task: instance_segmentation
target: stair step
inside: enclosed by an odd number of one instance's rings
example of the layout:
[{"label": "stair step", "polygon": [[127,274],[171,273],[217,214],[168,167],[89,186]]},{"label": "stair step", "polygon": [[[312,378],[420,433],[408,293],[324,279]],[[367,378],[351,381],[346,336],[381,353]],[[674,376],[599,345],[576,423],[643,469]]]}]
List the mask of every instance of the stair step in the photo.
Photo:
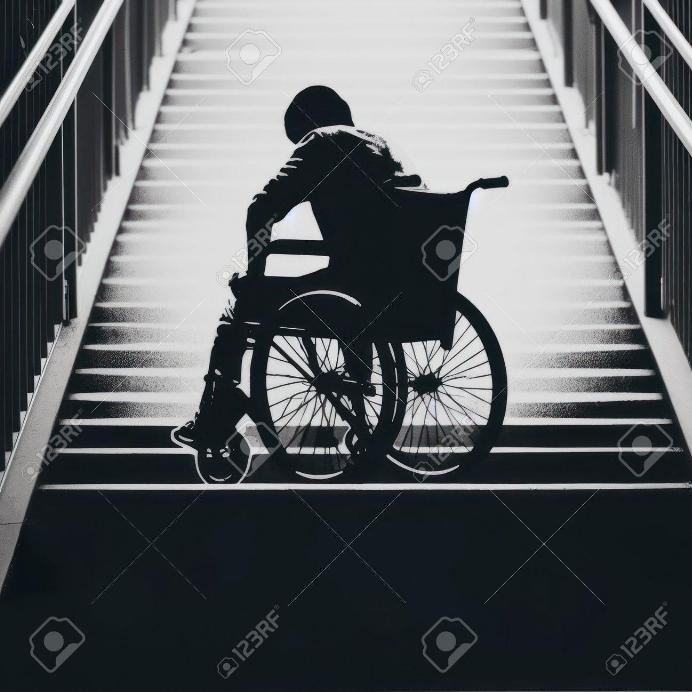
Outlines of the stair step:
[{"label": "stair step", "polygon": [[[642,368],[641,371],[653,373],[647,376],[610,376],[595,374],[589,377],[581,377],[543,378],[532,374],[531,379],[511,377],[509,388],[515,392],[551,391],[560,392],[588,392],[592,393],[613,392],[659,392],[661,388],[660,382],[653,372]],[[603,371],[607,369],[594,368],[595,371]],[[638,370],[629,368],[624,370]]]},{"label": "stair step", "polygon": [[103,367],[192,367],[205,366],[208,359],[208,351],[203,345],[198,343],[187,346],[183,344],[149,344],[150,348],[145,349],[142,344],[125,345],[126,349],[115,348],[116,345],[109,345],[103,349],[90,344],[83,346],[78,356],[76,364],[78,368]]},{"label": "stair step", "polygon": [[649,418],[656,418],[665,417],[669,409],[667,403],[662,401],[631,400],[629,401],[578,402],[516,403],[508,406],[507,415],[515,417],[553,417],[562,418],[566,417],[585,418],[607,417],[620,418],[626,416]]},{"label": "stair step", "polygon": [[201,481],[195,470],[194,458],[191,453],[176,453],[184,451],[177,448],[171,448],[167,454],[115,454],[101,453],[90,455],[59,454],[54,461],[41,470],[40,483],[105,483],[128,482],[153,483],[158,482],[175,483],[197,483]]},{"label": "stair step", "polygon": [[[459,482],[524,482],[530,477],[532,482],[617,482],[626,483],[668,481],[685,481],[687,477],[685,455],[678,451],[662,451],[654,465],[642,476],[635,475],[620,460],[617,447],[605,447],[602,451],[566,452],[559,449],[536,454],[535,448],[527,452],[496,450],[481,464],[464,464],[463,455],[453,455],[446,462],[458,461],[460,469],[448,479]],[[149,455],[145,454],[115,454],[75,455],[61,454],[50,464],[43,466],[40,478],[41,484],[136,483],[191,483],[203,486],[196,475],[193,455],[175,453]],[[413,474],[384,461],[368,467],[371,482],[410,483]],[[271,456],[252,478],[253,482],[271,481],[272,463]],[[346,475],[342,480],[348,482]],[[323,463],[332,461],[327,458]]]},{"label": "stair step", "polygon": [[[234,18],[245,21],[246,17],[255,18],[265,12],[270,16],[275,16],[277,5],[273,2],[248,3],[240,2],[231,4],[217,0],[198,0],[193,15],[193,19],[211,18],[215,19]],[[445,25],[449,19],[458,17],[461,12],[487,16],[491,16],[524,18],[524,14],[519,0],[505,0],[501,2],[490,0],[476,0],[471,1],[442,4],[439,8],[449,8],[450,15],[442,14]],[[409,11],[415,16],[422,16],[420,3],[386,1],[378,4],[382,11],[388,11],[395,15]],[[308,1],[301,0],[301,2],[291,6],[291,12],[285,12],[291,17],[298,17],[297,12],[316,12],[325,7],[317,0]],[[372,10],[372,4],[355,1],[349,7]],[[424,16],[426,20],[433,19],[428,12]],[[247,27],[243,24],[240,31]]]},{"label": "stair step", "polygon": [[[207,159],[182,158],[174,159],[165,154],[159,157],[146,160],[138,176],[138,181],[183,181],[190,186],[197,182],[212,179],[226,183],[229,188],[249,179],[257,180],[257,187],[261,186],[277,171],[260,162],[255,166],[248,166],[241,170],[233,162],[231,158],[217,152],[217,156]],[[497,157],[489,156],[482,162],[467,163],[474,171],[470,174],[476,177],[493,177],[500,170],[513,181],[518,178],[528,181],[552,178],[556,181],[581,179],[584,175],[577,159],[557,158],[550,160],[527,160],[510,154],[502,157],[498,151]],[[434,179],[428,173],[428,184],[440,189],[460,189],[463,185],[460,181],[465,179],[462,164],[452,162],[446,163],[438,162],[433,171]]]},{"label": "stair step", "polygon": [[[473,35],[473,50],[537,50],[532,34],[518,31],[499,32],[493,31],[494,27],[480,25]],[[401,59],[410,58],[411,53],[404,49],[394,41],[388,43],[376,37],[361,36],[353,37],[335,33],[329,38],[336,44],[340,42],[346,44],[354,51],[366,51],[370,54],[387,51],[386,56],[395,55]],[[186,33],[183,45],[184,49],[208,52],[222,52],[228,50],[230,42],[227,34],[212,32],[204,33],[195,31]],[[286,45],[287,41],[294,45],[301,45],[306,34],[306,30],[301,34],[294,33],[289,37],[288,32],[283,31],[280,22],[271,22],[276,29],[272,32]],[[431,44],[430,38],[418,36],[405,47],[422,51],[427,50]],[[291,57],[295,62],[300,56],[291,51]],[[443,35],[444,39],[451,38]]]},{"label": "stair step", "polygon": [[[222,142],[192,143],[163,141],[150,143],[149,147],[154,159],[166,160],[167,158],[182,159],[197,159],[201,156],[211,162],[226,162],[233,156],[252,157],[253,149],[247,140],[236,139],[232,142]],[[483,159],[487,156],[496,157],[500,163],[507,157],[526,160],[542,156],[548,161],[555,158],[568,158],[576,160],[576,154],[573,144],[569,142],[544,143],[539,152],[528,141],[513,143],[491,141],[480,143],[476,140],[465,145],[466,157],[474,155]],[[442,166],[458,165],[465,158],[459,156],[457,151],[440,150],[435,152],[435,160]],[[276,159],[270,162],[272,173],[277,165]]]},{"label": "stair step", "polygon": [[525,330],[524,337],[526,343],[535,345],[544,344],[550,344],[559,345],[564,343],[585,344],[605,344],[609,343],[636,344],[645,345],[643,331],[639,325],[568,324],[561,327],[554,327],[544,326]]},{"label": "stair step", "polygon": [[[145,402],[108,400],[100,401],[85,401],[70,399],[64,400],[61,412],[61,416],[68,419],[81,417],[138,418],[150,417],[154,418],[169,417],[185,420],[191,418],[195,411],[199,397],[188,396],[184,402],[178,401],[161,402],[157,403]],[[175,395],[170,393],[171,398]]]},{"label": "stair step", "polygon": [[203,384],[203,377],[206,371],[204,367],[177,367],[165,368],[153,367],[149,368],[141,367],[120,367],[110,368],[102,366],[96,368],[77,368],[70,380],[68,392],[97,393],[118,391],[135,392],[196,392],[200,395]]},{"label": "stair step", "polygon": [[[256,112],[263,113],[265,110],[276,118],[274,93],[266,91],[255,91],[251,94],[237,93],[226,88],[168,88],[165,93],[162,106],[195,109],[201,105],[212,107],[223,106],[236,108],[238,112]],[[484,89],[463,88],[467,99],[476,99],[480,102],[490,100],[495,106],[505,108],[516,106],[541,106],[556,105],[557,101],[553,89],[548,86],[538,87],[525,87],[522,83],[503,87],[487,85]],[[429,89],[425,96],[425,105],[413,103],[412,107],[429,111],[460,108],[458,95],[448,90],[431,92]]]},{"label": "stair step", "polygon": [[[653,446],[666,446],[675,443],[678,436],[670,419],[660,418],[648,419],[651,423],[642,423],[643,418],[622,419],[602,417],[582,420],[587,424],[578,424],[576,420],[553,418],[548,420],[549,426],[544,418],[508,418],[498,443],[502,447],[512,447],[544,445],[550,447],[602,447],[616,445],[634,429],[644,431]],[[61,419],[60,426],[79,426],[79,434],[75,436],[73,446],[81,448],[118,447],[127,448],[132,447],[141,448],[154,447],[161,448],[174,447],[170,439],[171,429],[186,419],[182,418],[161,419],[149,418],[116,418],[106,419],[100,418]],[[251,427],[247,432],[251,440],[257,439],[257,434]],[[419,439],[420,431],[414,433],[414,439]],[[424,439],[426,432],[421,432]]]},{"label": "stair step", "polygon": [[[465,51],[463,61],[459,61],[459,71],[473,72],[476,76],[486,74],[515,74],[536,75],[544,72],[544,67],[538,51],[532,50],[499,50],[494,48],[473,50]],[[356,71],[363,75],[363,81],[370,81],[381,83],[391,76],[401,62],[402,56],[392,54],[383,48],[380,54],[374,56],[370,52],[363,54],[354,53],[350,56],[348,64],[338,61],[330,66],[331,80],[336,81],[342,76],[352,74]],[[202,75],[206,80],[211,75],[232,80],[237,79],[228,68],[224,50],[215,51],[199,51],[179,54],[174,66],[174,74]],[[292,72],[306,71],[314,67],[314,58],[311,50],[307,49],[301,52],[295,52],[291,55],[290,64]],[[283,65],[280,56],[272,65],[277,73]],[[412,71],[418,67],[417,63],[413,62]]]},{"label": "stair step", "polygon": [[[229,73],[207,74],[173,73],[169,82],[169,88],[198,90],[223,89],[227,94],[236,91],[245,98],[253,98],[262,93],[271,94],[276,102],[277,97],[286,100],[284,90],[285,78],[272,76],[269,70],[260,79],[254,82],[251,91]],[[549,78],[546,72],[500,72],[481,75],[472,74],[450,74],[445,76],[448,91],[462,97],[466,89],[510,88],[520,86],[524,88],[552,88]],[[371,82],[365,81],[351,74],[344,74],[339,77],[339,83],[344,91],[359,89],[365,91],[369,89],[380,94],[390,83],[391,75],[380,75]],[[411,89],[411,78],[407,75],[405,79],[406,89]],[[397,94],[401,94],[401,87],[395,90]]]},{"label": "stair step", "polygon": [[183,203],[166,203],[146,204],[133,201],[129,203],[125,213],[125,220],[171,220],[180,221],[185,220],[196,224],[198,228],[204,227],[209,210],[203,202],[191,197]]},{"label": "stair step", "polygon": [[529,353],[506,352],[506,360],[515,368],[533,367],[552,368],[649,368],[653,367],[653,359],[648,349],[639,347],[635,350],[610,350],[584,351],[566,348],[560,351],[541,351],[540,347]]},{"label": "stair step", "polygon": [[[400,2],[382,2],[377,5],[381,11],[388,11],[388,21],[392,22],[410,17],[419,21],[423,18],[427,21],[436,19],[446,27],[450,21],[455,22],[465,15],[473,15],[480,21],[486,18],[497,18],[504,21],[511,19],[525,21],[525,17],[519,2],[492,3],[487,0],[483,1],[456,3],[445,5],[435,5],[441,11],[432,16],[428,12],[422,13],[420,3],[416,5]],[[247,4],[215,2],[208,3],[198,2],[192,18],[193,26],[201,22],[229,22],[236,21],[240,24],[230,33],[233,36],[246,28],[247,18],[267,17],[284,18],[292,21],[299,26],[303,26],[305,22],[297,19],[299,11],[312,13],[321,8],[318,3],[295,4],[284,15],[278,14],[276,4]],[[353,2],[350,7],[372,10],[372,3]]]},{"label": "stair step", "polygon": [[152,323],[158,321],[168,323],[181,323],[185,321],[189,324],[205,324],[203,319],[191,319],[190,316],[195,307],[193,303],[183,303],[175,305],[167,303],[111,303],[97,302],[93,308],[91,317],[94,322],[135,322]]},{"label": "stair step", "polygon": [[[505,122],[484,124],[480,115],[476,121],[465,123],[464,130],[456,131],[457,125],[453,123],[447,126],[443,123],[437,124],[433,134],[427,126],[418,125],[404,126],[393,123],[388,129],[397,138],[425,136],[429,138],[428,146],[431,158],[436,157],[440,151],[445,151],[460,158],[467,152],[466,145],[477,141],[480,136],[492,139],[495,144],[524,144],[528,136],[538,144],[569,144],[571,139],[564,123],[522,123]],[[158,124],[154,127],[151,143],[186,144],[205,144],[243,142],[240,137],[257,137],[255,151],[266,155],[268,150],[274,151],[276,147],[273,138],[262,136],[275,133],[276,126],[250,123],[218,125],[206,124]],[[454,139],[444,136],[445,130],[454,131]],[[247,148],[247,144],[243,143],[240,148]]]},{"label": "stair step", "polygon": [[[122,323],[92,323],[87,327],[86,342],[93,344],[111,344],[141,342],[199,343],[200,336],[213,334],[214,324],[207,325],[207,331],[201,334],[198,325],[193,324],[120,322]],[[645,345],[642,328],[637,325],[580,325],[568,324],[563,327],[544,327],[526,330],[523,336],[526,345],[537,348],[544,344],[550,344],[557,346],[567,343],[584,345],[613,344]]]},{"label": "stair step", "polygon": [[[140,342],[159,343],[177,343],[194,344],[199,343],[201,337],[205,332],[200,332],[198,325],[167,323],[92,323],[88,325],[84,342],[92,344],[114,344]],[[211,337],[214,332],[214,324],[209,324],[205,333]]]},{"label": "stair step", "polygon": [[[415,127],[434,116],[438,125],[446,123],[457,126],[467,123],[476,123],[480,120],[486,124],[521,123],[560,123],[564,122],[560,108],[556,105],[510,105],[500,108],[491,99],[487,99],[487,105],[479,106],[464,106],[448,107],[442,116],[438,105],[424,107],[415,105],[407,110],[397,121],[399,127]],[[192,107],[162,106],[156,123],[164,125],[180,124],[224,126],[235,119],[241,122],[251,122],[255,125],[266,125],[273,129],[277,123],[276,110],[270,107],[266,108],[210,105],[206,104]]]},{"label": "stair step", "polygon": [[[222,204],[229,200],[229,186],[226,180],[208,178],[200,180],[186,179],[175,175],[168,179],[160,180],[137,180],[134,185],[132,203],[145,204],[188,202],[193,205],[197,200],[201,205],[210,204]],[[541,200],[549,199],[550,208],[557,206],[576,207],[586,204],[591,207],[589,189],[585,181],[569,177],[561,179],[554,178],[548,179],[517,181],[514,186],[503,195],[507,203],[521,201],[521,209],[525,209],[533,203],[540,203],[543,209],[546,203]],[[601,242],[607,242],[604,233]],[[186,240],[181,237],[181,243]]]}]

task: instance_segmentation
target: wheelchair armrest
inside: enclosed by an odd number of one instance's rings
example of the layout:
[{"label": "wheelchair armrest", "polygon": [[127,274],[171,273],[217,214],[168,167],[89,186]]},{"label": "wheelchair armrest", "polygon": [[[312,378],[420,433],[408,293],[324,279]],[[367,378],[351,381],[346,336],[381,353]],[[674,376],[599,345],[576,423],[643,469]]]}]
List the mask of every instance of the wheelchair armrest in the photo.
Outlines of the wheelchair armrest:
[{"label": "wheelchair armrest", "polygon": [[251,272],[256,275],[265,275],[266,265],[266,261],[270,255],[304,255],[329,257],[326,245],[323,240],[278,239],[272,241],[265,247],[263,252],[248,265],[248,273]]},{"label": "wheelchair armrest", "polygon": [[266,254],[310,255],[323,256],[327,256],[327,250],[324,241],[320,240],[279,239],[269,242],[266,248]]}]

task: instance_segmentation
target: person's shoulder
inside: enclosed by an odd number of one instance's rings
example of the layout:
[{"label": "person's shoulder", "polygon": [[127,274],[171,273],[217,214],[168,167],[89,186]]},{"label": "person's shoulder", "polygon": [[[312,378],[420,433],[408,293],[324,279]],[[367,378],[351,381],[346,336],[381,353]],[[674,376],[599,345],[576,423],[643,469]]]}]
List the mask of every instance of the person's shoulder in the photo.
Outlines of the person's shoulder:
[{"label": "person's shoulder", "polygon": [[361,141],[368,144],[383,148],[387,147],[385,140],[379,136],[352,126],[344,125],[332,125],[316,128],[305,135],[305,136],[298,144],[299,146],[318,141],[330,140],[340,142],[346,142],[351,141],[354,145]]}]

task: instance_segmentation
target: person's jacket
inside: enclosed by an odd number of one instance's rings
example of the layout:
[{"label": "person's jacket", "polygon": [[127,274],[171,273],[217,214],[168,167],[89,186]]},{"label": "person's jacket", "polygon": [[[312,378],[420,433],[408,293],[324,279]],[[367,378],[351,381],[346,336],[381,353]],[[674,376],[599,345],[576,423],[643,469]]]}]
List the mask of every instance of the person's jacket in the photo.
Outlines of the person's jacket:
[{"label": "person's jacket", "polygon": [[282,219],[292,208],[303,202],[309,202],[324,240],[332,271],[351,275],[380,270],[387,271],[387,247],[397,240],[393,221],[400,209],[393,188],[418,186],[422,183],[418,176],[405,174],[400,163],[394,158],[387,144],[382,138],[350,126],[330,126],[313,129],[299,142],[291,157],[253,200],[247,213],[247,232],[249,240]]}]

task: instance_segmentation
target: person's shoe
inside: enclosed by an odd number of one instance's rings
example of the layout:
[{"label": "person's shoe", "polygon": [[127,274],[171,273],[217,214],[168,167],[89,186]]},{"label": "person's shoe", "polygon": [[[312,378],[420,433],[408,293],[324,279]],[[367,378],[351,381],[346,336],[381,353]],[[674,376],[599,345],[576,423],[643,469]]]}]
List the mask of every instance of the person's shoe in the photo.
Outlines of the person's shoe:
[{"label": "person's shoe", "polygon": [[208,448],[219,449],[224,447],[228,439],[234,432],[236,424],[249,409],[248,397],[236,386],[225,387],[220,385],[219,380],[212,378],[207,383],[198,411],[193,419],[172,430],[171,438],[175,443],[199,450],[203,450]]},{"label": "person's shoe", "polygon": [[171,437],[172,441],[180,445],[189,447],[200,450],[205,448],[204,440],[205,436],[200,430],[200,427],[197,423],[199,417],[195,415],[195,419],[189,421],[175,428],[171,432]]}]

